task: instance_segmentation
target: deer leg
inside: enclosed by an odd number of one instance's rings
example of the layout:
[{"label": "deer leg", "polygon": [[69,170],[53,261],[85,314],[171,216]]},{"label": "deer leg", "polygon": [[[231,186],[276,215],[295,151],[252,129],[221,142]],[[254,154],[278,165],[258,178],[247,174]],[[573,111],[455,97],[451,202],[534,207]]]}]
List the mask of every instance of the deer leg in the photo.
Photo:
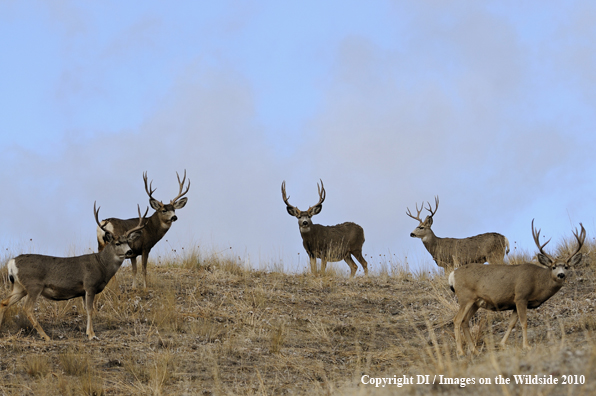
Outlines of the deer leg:
[{"label": "deer leg", "polygon": [[349,266],[351,271],[350,278],[353,278],[355,275],[357,271],[357,266],[351,257],[351,256],[349,253],[344,259],[344,260]]},{"label": "deer leg", "polygon": [[132,288],[135,289],[136,289],[136,278],[137,270],[136,257],[131,257],[133,258],[130,258],[132,270],[132,275],[133,279]]},{"label": "deer leg", "polygon": [[310,258],[310,262],[311,272],[316,275],[317,274],[317,270],[316,257],[311,256]]},{"label": "deer leg", "polygon": [[142,256],[142,266],[144,285],[144,289],[148,288],[147,287],[147,270],[148,256],[149,252],[147,251],[148,252],[143,251]]},{"label": "deer leg", "polygon": [[363,256],[361,251],[354,252],[354,254],[355,257],[361,265],[364,271],[365,276],[368,276],[368,265],[366,261]]},{"label": "deer leg", "polygon": [[503,349],[505,346],[505,344],[511,332],[515,326],[517,322],[518,316],[517,310],[513,310],[511,317],[510,316],[508,327],[506,332],[503,338],[500,343],[500,345]]},{"label": "deer leg", "polygon": [[13,288],[10,295],[5,299],[0,302],[0,326],[1,326],[6,309],[19,301],[28,294],[27,293],[24,288],[20,284],[15,282],[13,285]]},{"label": "deer leg", "polygon": [[461,335],[461,331],[463,322],[468,312],[474,304],[474,300],[467,303],[467,304],[460,306],[460,308],[454,319],[454,330],[456,343],[457,353],[459,356],[463,356],[464,354]]},{"label": "deer leg", "polygon": [[326,258],[322,258],[321,261],[321,276],[323,276],[324,275],[326,270],[327,260]]},{"label": "deer leg", "polygon": [[473,304],[471,308],[467,312],[464,318],[462,328],[463,332],[471,350],[474,354],[478,354],[480,352],[476,348],[469,329],[469,323],[474,314],[476,313],[479,308],[476,304]]},{"label": "deer leg", "polygon": [[523,344],[523,349],[531,349],[527,339],[527,301],[516,302],[516,308],[522,328]]},{"label": "deer leg", "polygon": [[34,316],[32,311],[37,298],[42,290],[35,290],[30,292],[27,296],[26,300],[24,304],[24,311],[27,317],[37,331],[39,335],[47,341],[50,341],[50,337],[46,334]]},{"label": "deer leg", "polygon": [[86,334],[89,340],[96,338],[93,328],[92,322],[92,318],[94,314],[94,301],[95,293],[87,291],[86,293],[86,297],[84,297],[85,307],[87,314],[87,323]]}]

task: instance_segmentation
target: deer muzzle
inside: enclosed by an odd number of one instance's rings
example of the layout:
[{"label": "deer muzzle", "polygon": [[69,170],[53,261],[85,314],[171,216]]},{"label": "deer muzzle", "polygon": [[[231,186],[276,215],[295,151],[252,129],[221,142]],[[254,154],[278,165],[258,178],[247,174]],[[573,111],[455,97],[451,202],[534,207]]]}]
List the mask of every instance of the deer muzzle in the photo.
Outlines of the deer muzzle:
[{"label": "deer muzzle", "polygon": [[415,237],[417,236],[413,233],[410,233],[410,237]]},{"label": "deer muzzle", "polygon": [[174,222],[178,219],[177,216],[173,216],[171,219],[171,222]]}]

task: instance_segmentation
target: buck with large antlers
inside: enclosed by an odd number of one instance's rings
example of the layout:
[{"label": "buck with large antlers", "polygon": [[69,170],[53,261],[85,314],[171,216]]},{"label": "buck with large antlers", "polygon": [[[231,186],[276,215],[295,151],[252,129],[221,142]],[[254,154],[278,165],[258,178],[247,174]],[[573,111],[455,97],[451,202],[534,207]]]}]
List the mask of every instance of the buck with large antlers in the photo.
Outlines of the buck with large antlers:
[{"label": "buck with large antlers", "polygon": [[544,252],[544,248],[550,239],[541,245],[539,241],[540,230],[536,231],[532,219],[532,233],[535,243],[539,250],[537,257],[540,264],[529,263],[518,265],[492,265],[472,264],[458,268],[449,275],[449,284],[457,296],[460,308],[454,319],[454,330],[458,355],[464,355],[460,330],[463,330],[469,349],[474,353],[478,353],[471,336],[469,328],[469,321],[479,308],[483,308],[494,311],[513,310],[508,327],[500,344],[503,348],[519,317],[522,326],[523,344],[524,349],[530,349],[527,338],[527,309],[533,309],[537,308],[559,291],[564,284],[569,267],[579,264],[582,258],[580,251],[585,241],[586,231],[580,222],[581,231],[578,236],[577,228],[573,233],[577,241],[577,247],[568,257],[556,259]]},{"label": "buck with large antlers", "polygon": [[[50,300],[67,300],[82,296],[87,314],[87,324],[86,333],[89,339],[95,338],[92,322],[92,317],[94,313],[94,297],[102,291],[121,266],[123,261],[133,255],[130,244],[140,237],[140,233],[145,219],[138,207],[139,217],[134,225],[122,233],[114,233],[104,228],[106,244],[102,252],[67,258],[30,254],[20,255],[8,261],[7,266],[9,279],[12,284],[12,290],[9,296],[0,303],[0,326],[6,309],[26,296],[26,300],[23,307],[27,317],[37,331],[46,341],[51,340],[33,315],[33,308],[37,299],[41,295]],[[96,223],[100,224],[98,218],[99,208],[95,209],[94,203],[94,212]]]},{"label": "buck with large antlers", "polygon": [[327,262],[335,262],[343,260],[349,265],[351,272],[350,277],[354,276],[358,268],[351,256],[353,255],[362,265],[365,275],[368,274],[367,263],[362,254],[362,247],[365,240],[363,228],[355,223],[347,222],[333,226],[325,226],[312,223],[312,216],[320,213],[326,193],[321,179],[321,186],[317,184],[319,196],[319,202],[306,211],[302,211],[288,202],[290,198],[286,196],[285,181],[281,182],[282,197],[287,206],[287,210],[290,215],[298,218],[299,228],[303,241],[303,245],[310,259],[311,271],[316,274],[317,270],[316,258],[321,259],[321,273],[324,274]]},{"label": "buck with large antlers", "polygon": [[[167,204],[156,200],[151,196],[155,191],[152,187],[152,180],[148,187],[147,178],[147,173],[143,173],[143,178],[146,192],[149,197],[150,206],[156,211],[145,222],[144,228],[140,237],[130,245],[134,255],[130,258],[132,267],[133,279],[132,287],[136,289],[136,275],[137,271],[136,256],[142,255],[142,265],[144,288],[147,288],[147,266],[148,256],[151,250],[163,237],[171,227],[172,223],[178,219],[174,210],[183,208],[187,202],[187,198],[182,196],[188,193],[190,186],[190,178],[186,189],[183,188],[186,181],[186,169],[182,181],[180,179],[178,173],[176,173],[179,186],[179,194]],[[110,218],[102,221],[100,226],[97,227],[98,250],[101,251],[106,244],[104,227],[114,233],[118,233],[129,228],[135,221],[135,219],[129,219],[125,220],[116,218]]]},{"label": "buck with large antlers", "polygon": [[437,265],[444,268],[451,268],[456,267],[470,263],[482,263],[487,262],[490,264],[499,263],[503,263],[504,255],[509,253],[509,242],[506,237],[498,233],[486,233],[466,238],[459,239],[455,238],[441,238],[436,236],[431,228],[433,221],[433,217],[438,209],[439,203],[439,198],[435,197],[435,208],[433,211],[429,202],[427,209],[430,213],[423,221],[420,217],[420,213],[424,208],[424,202],[419,210],[416,203],[417,216],[412,215],[408,207],[406,214],[410,217],[419,221],[419,224],[409,236],[421,239],[425,247],[432,256]]}]

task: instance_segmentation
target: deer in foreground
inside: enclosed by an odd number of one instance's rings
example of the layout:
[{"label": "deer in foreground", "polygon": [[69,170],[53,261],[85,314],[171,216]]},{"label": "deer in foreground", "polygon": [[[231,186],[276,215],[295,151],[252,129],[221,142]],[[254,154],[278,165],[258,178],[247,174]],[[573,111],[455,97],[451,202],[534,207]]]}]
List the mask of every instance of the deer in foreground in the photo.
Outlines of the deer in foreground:
[{"label": "deer in foreground", "polygon": [[532,219],[532,234],[539,251],[537,257],[540,264],[529,263],[518,265],[493,265],[471,264],[457,269],[449,274],[449,285],[457,296],[460,308],[454,319],[454,330],[458,355],[464,355],[460,329],[462,329],[470,350],[474,353],[478,353],[471,336],[469,328],[469,321],[479,308],[483,308],[494,311],[513,310],[505,335],[499,345],[503,348],[518,319],[522,323],[523,349],[530,349],[527,338],[527,309],[533,309],[537,308],[559,291],[564,284],[569,267],[579,264],[582,258],[580,251],[584,243],[586,235],[585,229],[580,222],[581,231],[578,236],[577,228],[573,233],[577,241],[577,249],[567,257],[556,259],[544,252],[544,248],[550,239],[540,246],[539,240],[540,230],[536,231]]},{"label": "deer in foreground", "polygon": [[[113,233],[109,230],[105,230],[106,245],[101,252],[66,258],[31,254],[24,254],[9,260],[7,264],[8,277],[12,285],[12,290],[9,296],[0,303],[0,326],[7,308],[27,296],[23,308],[27,317],[37,331],[46,341],[51,341],[33,315],[33,308],[37,299],[40,295],[51,300],[67,300],[82,296],[87,316],[87,323],[86,334],[90,340],[96,337],[93,329],[92,318],[94,311],[94,295],[101,293],[110,280],[116,273],[126,258],[130,258],[133,253],[129,245],[140,237],[140,231],[143,227],[144,218],[138,207],[139,217],[136,225],[121,233]],[[98,216],[99,208],[95,209],[94,203],[94,211],[95,219],[99,226]]]},{"label": "deer in foreground", "polygon": [[[141,237],[134,241],[130,246],[134,254],[130,259],[132,268],[133,278],[132,288],[136,288],[136,277],[137,269],[136,256],[142,255],[142,267],[144,287],[147,288],[147,266],[148,256],[152,248],[160,241],[170,228],[173,222],[178,219],[174,210],[183,208],[187,202],[187,198],[183,196],[189,191],[190,185],[190,180],[189,178],[187,188],[183,191],[186,178],[186,171],[184,171],[184,175],[181,182],[178,174],[179,191],[178,195],[167,204],[153,198],[152,195],[155,191],[152,187],[152,180],[148,187],[147,180],[147,173],[143,173],[143,178],[146,192],[149,197],[150,206],[156,211],[145,222]],[[129,219],[125,220],[116,218],[109,218],[102,221],[100,226],[97,227],[98,250],[101,251],[106,244],[104,227],[114,233],[121,233],[130,227],[135,223],[136,219]]]},{"label": "deer in foreground", "polygon": [[322,204],[327,196],[321,179],[321,186],[317,184],[319,196],[319,202],[304,212],[289,203],[289,197],[286,196],[285,181],[283,181],[281,187],[283,200],[286,204],[288,213],[297,218],[304,248],[309,256],[311,270],[315,275],[317,271],[316,258],[321,259],[321,274],[325,273],[327,262],[337,262],[343,260],[349,265],[351,272],[350,277],[354,277],[358,267],[351,256],[353,255],[362,265],[365,275],[368,275],[367,263],[362,254],[362,247],[365,240],[363,228],[352,222],[347,222],[333,226],[325,226],[312,223],[312,217],[322,211]]},{"label": "deer in foreground", "polygon": [[509,253],[509,242],[506,237],[498,233],[486,233],[466,238],[459,239],[455,238],[441,238],[436,236],[431,228],[433,221],[433,217],[438,209],[439,203],[438,195],[435,199],[436,208],[433,211],[429,201],[427,210],[431,213],[423,221],[420,217],[420,213],[424,208],[424,202],[419,210],[416,203],[417,216],[412,215],[408,207],[406,214],[410,217],[419,221],[419,224],[409,236],[421,239],[425,247],[432,256],[437,265],[444,268],[452,268],[471,263],[482,263],[487,262],[490,264],[503,263],[504,255]]}]

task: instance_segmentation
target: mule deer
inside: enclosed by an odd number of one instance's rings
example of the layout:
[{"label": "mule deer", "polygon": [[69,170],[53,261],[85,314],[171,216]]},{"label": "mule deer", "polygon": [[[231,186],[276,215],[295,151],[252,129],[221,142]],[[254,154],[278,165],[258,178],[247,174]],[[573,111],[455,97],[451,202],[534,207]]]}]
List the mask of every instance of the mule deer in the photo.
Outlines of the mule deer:
[{"label": "mule deer", "polygon": [[[92,322],[92,317],[94,313],[94,295],[101,293],[110,280],[118,270],[125,259],[131,257],[133,253],[129,245],[140,237],[140,231],[143,227],[144,218],[138,207],[139,217],[135,225],[119,235],[105,229],[106,244],[102,252],[67,258],[30,254],[24,254],[9,260],[7,264],[9,280],[12,284],[12,290],[9,296],[0,303],[0,326],[6,309],[26,296],[26,300],[23,307],[27,317],[42,338],[49,342],[49,338],[33,315],[33,308],[39,295],[51,300],[67,300],[82,296],[87,314],[87,324],[86,333],[89,339],[95,338]],[[99,208],[95,209],[94,203],[94,212],[96,223],[100,224],[98,218]]]},{"label": "mule deer", "polygon": [[457,296],[460,308],[454,319],[454,329],[458,355],[464,355],[460,330],[462,329],[469,347],[473,353],[478,353],[471,336],[469,329],[469,321],[479,308],[483,308],[494,311],[513,310],[506,332],[499,345],[503,348],[519,317],[522,326],[523,344],[524,349],[530,349],[527,339],[527,309],[533,309],[537,308],[559,291],[564,284],[569,267],[580,263],[583,255],[579,252],[584,243],[586,235],[585,229],[580,222],[581,231],[578,236],[577,228],[573,233],[578,244],[574,252],[564,259],[555,258],[545,253],[543,249],[550,239],[540,246],[539,240],[540,230],[536,231],[532,219],[532,234],[539,251],[537,257],[540,264],[529,263],[518,265],[492,265],[472,264],[458,268],[449,274],[449,283],[451,288]]},{"label": "mule deer", "polygon": [[490,264],[499,263],[503,263],[504,255],[509,253],[509,242],[505,236],[497,233],[486,233],[462,239],[452,238],[441,238],[436,236],[431,228],[433,221],[433,217],[438,209],[439,203],[438,195],[435,199],[436,208],[433,211],[429,201],[427,210],[431,213],[423,221],[420,217],[420,213],[424,208],[424,202],[419,210],[416,203],[417,216],[412,215],[408,207],[406,214],[410,217],[420,222],[419,224],[409,236],[421,239],[425,247],[432,256],[437,265],[444,268],[451,268],[470,263],[482,263],[487,262]]},{"label": "mule deer", "polygon": [[321,179],[321,186],[317,184],[319,196],[319,202],[305,211],[301,211],[289,203],[285,188],[285,181],[281,182],[282,197],[287,206],[287,210],[290,215],[297,217],[304,248],[309,256],[311,271],[317,274],[317,258],[321,258],[321,273],[324,274],[327,262],[335,262],[343,260],[349,265],[351,272],[350,277],[354,276],[358,268],[351,256],[354,255],[363,267],[364,273],[368,275],[367,263],[362,254],[362,247],[365,240],[363,228],[355,223],[347,222],[333,226],[325,226],[312,223],[312,216],[320,213],[326,193]]},{"label": "mule deer", "polygon": [[[183,196],[189,191],[190,185],[190,180],[189,178],[187,188],[183,191],[186,178],[186,171],[184,171],[184,176],[181,182],[177,172],[179,187],[179,194],[167,204],[156,200],[151,196],[155,191],[152,187],[152,180],[148,187],[147,180],[147,173],[143,173],[143,178],[146,192],[149,197],[150,206],[156,211],[146,221],[140,238],[133,242],[130,246],[134,254],[130,259],[132,267],[133,279],[132,287],[136,289],[136,277],[137,269],[136,256],[142,255],[142,265],[144,288],[147,288],[147,266],[148,256],[152,248],[160,241],[170,228],[172,223],[178,219],[174,210],[183,208],[187,202],[187,198]],[[104,236],[105,232],[103,227],[114,233],[120,233],[127,229],[136,221],[134,218],[125,220],[116,218],[109,218],[102,221],[100,226],[97,227],[98,250],[101,251],[104,247],[106,243]]]}]

